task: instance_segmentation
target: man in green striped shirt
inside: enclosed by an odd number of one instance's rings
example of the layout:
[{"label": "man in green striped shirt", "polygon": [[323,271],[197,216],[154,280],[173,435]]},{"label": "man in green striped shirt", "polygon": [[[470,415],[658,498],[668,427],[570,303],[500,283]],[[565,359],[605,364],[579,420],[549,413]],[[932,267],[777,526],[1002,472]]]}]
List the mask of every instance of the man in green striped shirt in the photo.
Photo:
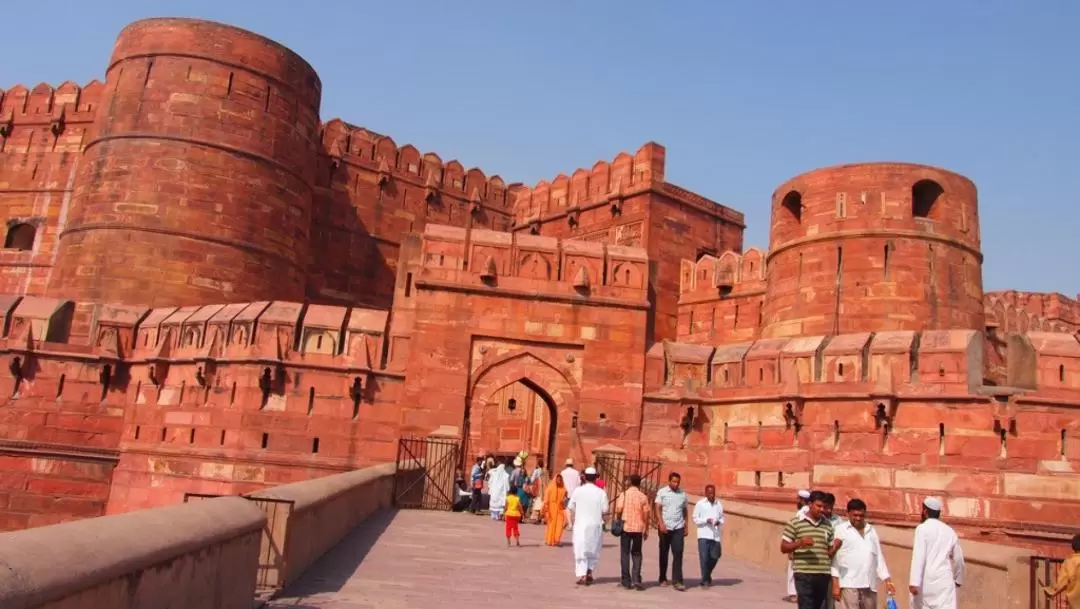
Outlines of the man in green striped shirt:
[{"label": "man in green striped shirt", "polygon": [[821,609],[830,595],[831,581],[831,566],[833,554],[839,549],[839,541],[834,539],[834,532],[831,522],[824,517],[826,494],[820,491],[812,491],[808,504],[808,509],[797,516],[787,523],[782,534],[781,552],[793,555],[792,564],[798,605],[798,609]]}]

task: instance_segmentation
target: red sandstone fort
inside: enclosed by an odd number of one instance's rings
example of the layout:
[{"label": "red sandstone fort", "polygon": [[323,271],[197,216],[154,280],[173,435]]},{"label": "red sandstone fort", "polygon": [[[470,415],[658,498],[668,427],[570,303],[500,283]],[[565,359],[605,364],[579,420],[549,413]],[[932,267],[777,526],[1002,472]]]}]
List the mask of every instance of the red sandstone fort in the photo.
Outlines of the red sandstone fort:
[{"label": "red sandstone fort", "polygon": [[947,517],[967,534],[1025,544],[1047,543],[1080,519],[1080,303],[1057,293],[983,292],[977,186],[948,170],[908,163],[862,163],[810,171],[779,186],[772,195],[769,250],[743,247],[743,214],[665,181],[665,148],[653,143],[529,188],[339,120],[319,117],[321,82],[312,66],[278,43],[230,26],[191,20],[154,18],[121,31],[101,82],[0,90],[0,205],[7,227],[0,259],[0,529],[17,529],[183,501],[184,493],[236,494],[394,460],[400,437],[434,435],[463,441],[466,454],[528,450],[557,461],[614,453],[663,461],[695,488],[708,479],[739,501],[789,504],[796,488],[818,487],[867,500],[878,519],[903,523],[931,493],[945,498]]}]

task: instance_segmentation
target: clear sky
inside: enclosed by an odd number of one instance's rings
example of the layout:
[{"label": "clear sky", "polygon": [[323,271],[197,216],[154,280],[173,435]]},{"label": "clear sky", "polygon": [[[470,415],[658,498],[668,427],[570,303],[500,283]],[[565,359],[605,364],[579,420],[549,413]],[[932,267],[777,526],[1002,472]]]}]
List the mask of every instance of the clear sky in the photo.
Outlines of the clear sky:
[{"label": "clear sky", "polygon": [[979,187],[985,288],[1080,293],[1080,250],[1072,240],[1080,224],[1080,6],[1076,0],[906,0],[902,2],[663,0],[498,1],[438,0],[325,2],[210,0],[73,2],[10,2],[5,5],[0,87],[102,78],[117,32],[130,21],[151,16],[188,16],[222,21],[272,37],[307,58],[323,80],[322,119],[339,117],[472,167],[530,184],[587,166],[652,140],[667,146],[667,180],[745,212],[748,226],[745,244],[767,247],[770,193],[785,179],[815,167],[856,161],[895,160],[939,165],[970,177]]}]

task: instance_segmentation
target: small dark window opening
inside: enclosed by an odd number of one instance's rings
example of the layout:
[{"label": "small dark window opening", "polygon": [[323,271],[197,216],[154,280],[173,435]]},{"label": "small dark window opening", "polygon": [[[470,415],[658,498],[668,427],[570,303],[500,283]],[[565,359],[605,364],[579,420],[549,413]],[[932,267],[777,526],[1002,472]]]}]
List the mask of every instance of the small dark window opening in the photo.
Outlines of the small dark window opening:
[{"label": "small dark window opening", "polygon": [[190,431],[189,436],[189,444],[194,444],[195,440],[195,430],[193,427]]},{"label": "small dark window opening", "polygon": [[801,194],[796,191],[789,191],[782,200],[782,207],[788,211],[796,222],[801,223],[801,215],[802,209]]},{"label": "small dark window opening", "polygon": [[33,248],[36,235],[36,228],[32,225],[24,223],[20,223],[11,226],[8,231],[5,241],[5,248],[27,251]]},{"label": "small dark window opening", "polygon": [[140,436],[141,428],[141,427],[137,425],[135,429],[134,438],[134,439],[138,440]]},{"label": "small dark window opening", "polygon": [[508,410],[512,413],[516,411],[517,404],[516,399],[512,398],[508,400],[507,406]]},{"label": "small dark window opening", "polygon": [[162,429],[161,436],[161,440],[162,442],[166,441],[167,435],[167,427],[163,427]]},{"label": "small dark window opening", "polygon": [[921,180],[912,187],[912,216],[919,218],[930,218],[934,205],[944,192],[943,188],[937,183],[932,180]]},{"label": "small dark window opening", "polygon": [[268,445],[268,433],[264,432],[262,435],[261,444],[261,448],[266,449]]},{"label": "small dark window opening", "polygon": [[412,273],[407,273],[406,279],[406,283],[404,295],[407,299],[411,294],[413,278]]},{"label": "small dark window opening", "polygon": [[219,444],[223,446],[225,443],[226,435],[226,431],[222,430],[220,434]]},{"label": "small dark window opening", "polygon": [[319,438],[315,437],[317,438],[313,438],[311,452],[316,455],[319,451]]},{"label": "small dark window opening", "polygon": [[1064,365],[1059,365],[1059,380],[1063,385],[1065,381],[1065,369]]}]

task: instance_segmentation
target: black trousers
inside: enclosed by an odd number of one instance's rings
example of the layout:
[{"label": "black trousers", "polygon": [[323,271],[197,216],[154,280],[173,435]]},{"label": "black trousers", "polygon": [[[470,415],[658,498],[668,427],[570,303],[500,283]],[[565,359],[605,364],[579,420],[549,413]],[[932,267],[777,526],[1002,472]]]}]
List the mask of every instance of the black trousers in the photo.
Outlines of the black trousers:
[{"label": "black trousers", "polygon": [[797,605],[798,609],[823,609],[831,591],[831,576],[827,574],[810,574],[795,572],[794,577],[795,588],[798,599]]},{"label": "black trousers", "polygon": [[482,489],[473,488],[472,491],[472,496],[471,501],[469,507],[469,511],[474,513],[478,512],[481,508],[482,500]]},{"label": "black trousers", "polygon": [[635,533],[623,532],[620,538],[621,570],[621,583],[626,586],[642,583],[642,555],[643,533]]},{"label": "black trousers", "polygon": [[685,537],[684,528],[674,530],[670,529],[665,533],[659,533],[659,549],[660,553],[659,562],[659,582],[667,581],[667,567],[670,552],[672,560],[672,576],[671,583],[676,584],[683,584],[683,577],[682,568]]}]

